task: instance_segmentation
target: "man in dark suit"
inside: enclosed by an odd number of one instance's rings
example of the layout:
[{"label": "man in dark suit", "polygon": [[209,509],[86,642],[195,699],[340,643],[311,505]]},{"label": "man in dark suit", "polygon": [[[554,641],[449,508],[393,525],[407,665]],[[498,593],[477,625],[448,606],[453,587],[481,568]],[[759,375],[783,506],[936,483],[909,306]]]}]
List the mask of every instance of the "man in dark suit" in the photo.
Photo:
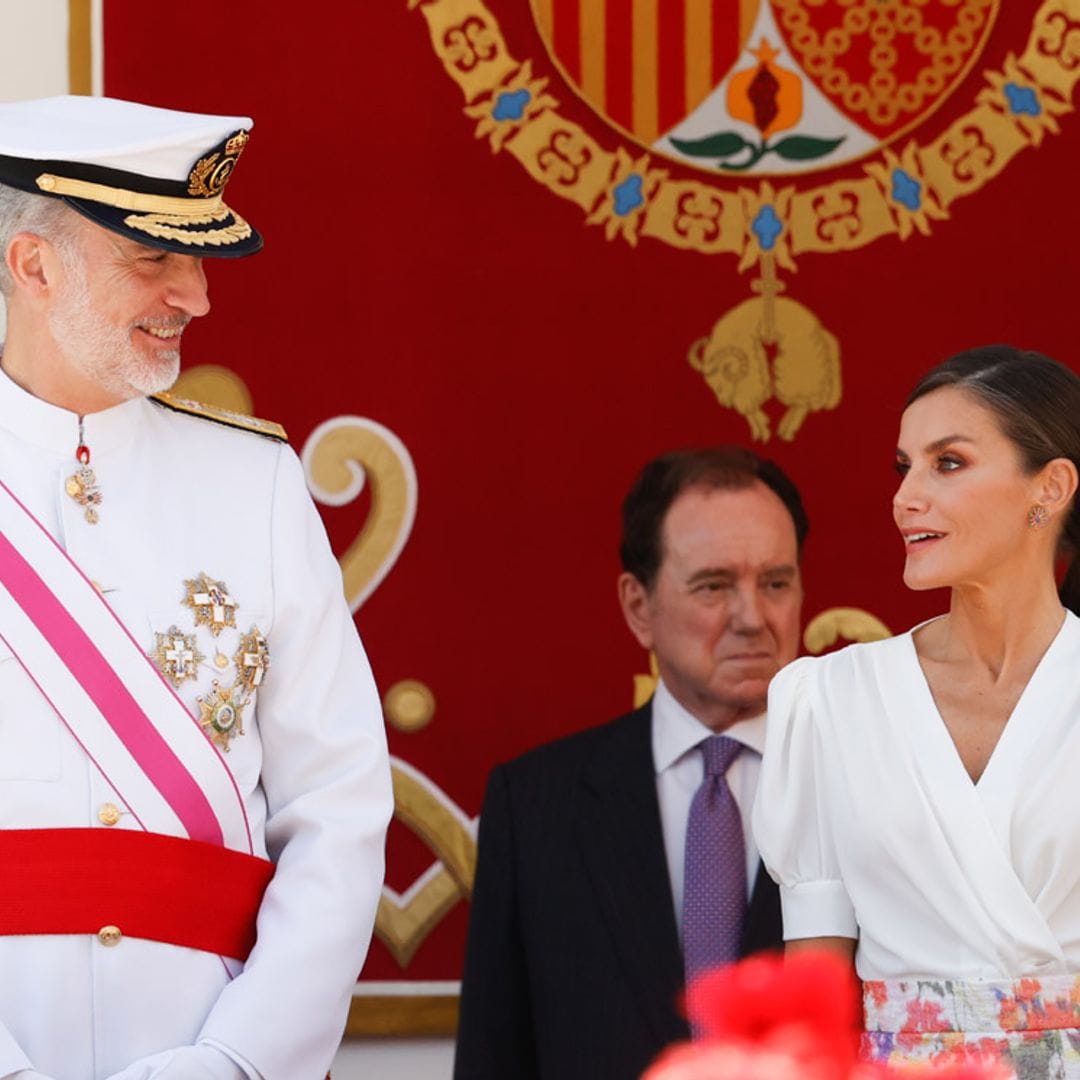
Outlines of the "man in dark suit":
[{"label": "man in dark suit", "polygon": [[654,697],[640,709],[605,724],[541,747],[492,771],[480,819],[478,860],[462,989],[454,1080],[633,1080],[668,1043],[689,1037],[680,1002],[685,979],[683,903],[688,872],[700,876],[685,860],[693,797],[707,782],[703,742],[718,732],[739,743],[723,778],[743,825],[731,859],[739,899],[731,939],[740,955],[781,945],[779,897],[757,855],[748,825],[763,743],[767,685],[776,671],[797,655],[802,594],[799,559],[808,524],[797,490],[777,466],[737,447],[666,454],[645,466],[624,502],[619,597],[628,626],[642,646],[654,652],[660,677]]}]

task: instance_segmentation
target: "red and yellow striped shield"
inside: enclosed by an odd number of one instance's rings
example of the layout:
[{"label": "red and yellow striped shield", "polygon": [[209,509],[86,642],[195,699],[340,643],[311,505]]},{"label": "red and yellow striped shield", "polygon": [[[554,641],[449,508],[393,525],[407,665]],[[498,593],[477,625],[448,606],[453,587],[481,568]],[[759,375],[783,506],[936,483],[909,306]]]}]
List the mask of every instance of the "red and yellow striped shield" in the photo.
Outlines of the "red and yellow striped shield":
[{"label": "red and yellow striped shield", "polygon": [[754,24],[760,0],[531,0],[536,21],[550,52],[569,81],[595,110],[642,143],[650,144],[681,121],[701,103],[732,68],[743,49]]}]

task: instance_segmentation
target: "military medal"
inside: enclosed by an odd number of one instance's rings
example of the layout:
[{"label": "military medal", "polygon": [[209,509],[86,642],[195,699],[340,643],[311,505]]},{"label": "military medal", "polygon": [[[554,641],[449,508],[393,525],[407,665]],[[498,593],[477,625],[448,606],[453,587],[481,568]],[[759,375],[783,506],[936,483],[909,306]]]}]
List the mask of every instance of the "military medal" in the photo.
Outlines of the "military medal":
[{"label": "military medal", "polygon": [[234,695],[234,688],[222,688],[215,679],[210,694],[196,698],[200,711],[199,723],[211,740],[226,752],[230,749],[230,743],[233,738],[244,733],[242,722],[242,712],[247,701],[237,701]]},{"label": "military medal", "polygon": [[185,580],[186,596],[182,602],[194,611],[196,625],[206,625],[216,638],[225,627],[235,627],[235,619],[236,601],[230,596],[224,583],[211,580],[205,573],[200,573],[195,580]]},{"label": "military medal", "polygon": [[[270,653],[267,639],[257,626],[252,625],[248,633],[241,635],[238,647],[231,660],[236,672],[232,684],[224,688],[216,678],[212,683],[210,692],[195,699],[200,713],[198,722],[210,739],[224,751],[230,751],[232,740],[244,734],[243,713],[264,680],[270,664]],[[225,582],[212,580],[205,572],[184,582],[186,593],[183,603],[193,611],[197,627],[206,626],[215,638],[227,627],[234,628],[237,602],[230,594]],[[184,679],[197,677],[196,666],[205,660],[196,645],[196,634],[185,635],[172,625],[166,635],[159,635],[154,659],[165,674],[177,687]],[[218,645],[211,662],[223,672],[230,664],[230,659]]]},{"label": "military medal", "polygon": [[257,627],[253,626],[248,634],[242,637],[240,647],[234,658],[238,674],[238,680],[249,695],[258,689],[270,664],[269,648],[265,637]]},{"label": "military medal", "polygon": [[165,634],[155,633],[156,645],[153,658],[156,665],[174,687],[179,688],[184,681],[197,679],[197,666],[205,659],[197,647],[195,634],[185,635],[173,624]]},{"label": "military medal", "polygon": [[67,478],[65,485],[66,493],[77,503],[84,508],[84,518],[90,524],[96,524],[99,519],[98,508],[102,502],[102,494],[94,472],[90,467],[90,452],[83,440],[83,427],[80,419],[79,434],[79,444],[76,450],[76,458],[79,463],[77,471]]}]

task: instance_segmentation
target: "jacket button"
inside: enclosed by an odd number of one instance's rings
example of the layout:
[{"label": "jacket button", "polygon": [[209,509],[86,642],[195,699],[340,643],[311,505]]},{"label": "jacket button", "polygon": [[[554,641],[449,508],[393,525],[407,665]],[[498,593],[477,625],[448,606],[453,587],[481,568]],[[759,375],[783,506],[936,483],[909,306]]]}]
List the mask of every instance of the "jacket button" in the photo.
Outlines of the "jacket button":
[{"label": "jacket button", "polygon": [[119,822],[121,815],[119,808],[111,803],[105,803],[100,808],[98,812],[99,821],[106,826],[114,826]]},{"label": "jacket button", "polygon": [[121,930],[116,925],[108,925],[101,928],[98,933],[98,937],[103,946],[109,947],[113,947],[120,943],[122,936]]}]

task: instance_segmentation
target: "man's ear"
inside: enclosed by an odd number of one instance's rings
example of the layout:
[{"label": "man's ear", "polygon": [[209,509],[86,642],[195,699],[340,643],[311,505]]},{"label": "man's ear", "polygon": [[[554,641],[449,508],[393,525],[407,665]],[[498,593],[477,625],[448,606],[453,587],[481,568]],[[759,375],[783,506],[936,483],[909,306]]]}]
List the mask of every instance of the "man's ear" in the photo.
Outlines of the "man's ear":
[{"label": "man's ear", "polygon": [[54,250],[42,237],[30,232],[19,232],[11,240],[5,254],[6,266],[16,287],[35,296],[46,291],[49,286],[49,275],[47,268],[56,258]]},{"label": "man's ear", "polygon": [[647,650],[651,650],[653,646],[652,621],[652,605],[648,590],[632,573],[624,572],[619,576],[617,585],[620,604],[628,627],[641,646]]}]

